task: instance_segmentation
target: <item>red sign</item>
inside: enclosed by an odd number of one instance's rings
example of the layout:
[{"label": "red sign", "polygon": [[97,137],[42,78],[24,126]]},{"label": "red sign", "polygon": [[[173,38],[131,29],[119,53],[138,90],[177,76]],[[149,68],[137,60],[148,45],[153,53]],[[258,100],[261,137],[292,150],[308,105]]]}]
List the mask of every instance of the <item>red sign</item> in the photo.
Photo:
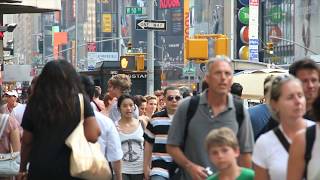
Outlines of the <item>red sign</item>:
[{"label": "red sign", "polygon": [[88,44],[87,42],[87,48],[88,52],[96,52],[97,48],[96,45],[97,44],[93,42],[89,42]]},{"label": "red sign", "polygon": [[161,9],[176,8],[180,7],[181,3],[180,5],[180,0],[160,0],[160,7]]}]

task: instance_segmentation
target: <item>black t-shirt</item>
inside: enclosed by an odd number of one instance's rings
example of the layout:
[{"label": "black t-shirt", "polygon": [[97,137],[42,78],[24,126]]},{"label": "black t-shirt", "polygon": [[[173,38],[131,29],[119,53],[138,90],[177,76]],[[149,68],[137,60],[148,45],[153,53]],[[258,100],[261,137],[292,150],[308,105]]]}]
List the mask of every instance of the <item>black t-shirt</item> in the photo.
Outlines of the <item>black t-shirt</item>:
[{"label": "black t-shirt", "polygon": [[[40,129],[36,127],[34,123],[41,121],[40,117],[32,117],[28,106],[27,107],[23,117],[22,124],[23,129],[27,130],[33,134],[32,148],[29,157],[30,166],[29,167],[29,179],[73,179],[70,175],[70,162],[70,158],[71,150],[65,144],[66,139],[77,126],[80,121],[80,106],[79,99],[75,97],[76,101],[76,112],[69,112],[74,114],[71,116],[76,119],[72,121],[67,119],[59,120],[60,123],[55,124],[55,126],[51,126],[44,129]],[[89,117],[94,115],[89,99],[84,98],[84,118]]]}]

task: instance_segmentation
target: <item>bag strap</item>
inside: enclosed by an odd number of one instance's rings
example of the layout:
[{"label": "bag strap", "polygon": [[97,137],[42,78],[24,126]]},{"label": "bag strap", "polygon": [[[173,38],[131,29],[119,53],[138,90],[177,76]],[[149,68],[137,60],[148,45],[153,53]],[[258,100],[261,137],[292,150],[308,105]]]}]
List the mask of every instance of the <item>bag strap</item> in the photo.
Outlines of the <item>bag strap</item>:
[{"label": "bag strap", "polygon": [[1,115],[0,124],[0,138],[1,138],[4,132],[8,121],[9,115],[10,114],[3,114]]},{"label": "bag strap", "polygon": [[279,127],[277,127],[273,129],[274,132],[281,143],[287,152],[289,153],[290,145],[289,143],[281,131]]},{"label": "bag strap", "polygon": [[236,115],[236,119],[239,127],[239,130],[243,122],[244,118],[244,111],[243,100],[240,100],[242,99],[235,97],[233,94],[233,100],[235,108]]},{"label": "bag strap", "polygon": [[315,125],[308,127],[306,130],[306,146],[304,158],[305,159],[305,163],[304,176],[306,180],[307,178],[307,174],[308,164],[311,159],[312,155],[312,151],[315,139],[316,133],[316,125]]},{"label": "bag strap", "polygon": [[187,111],[186,122],[184,131],[183,144],[181,145],[181,149],[184,150],[185,144],[187,138],[188,132],[188,128],[191,120],[195,114],[198,108],[198,105],[200,100],[200,96],[198,95],[194,96],[192,96],[189,102],[188,108]]},{"label": "bag strap", "polygon": [[80,123],[83,123],[84,121],[84,100],[83,95],[84,94],[80,93],[77,95],[79,96],[80,110]]}]

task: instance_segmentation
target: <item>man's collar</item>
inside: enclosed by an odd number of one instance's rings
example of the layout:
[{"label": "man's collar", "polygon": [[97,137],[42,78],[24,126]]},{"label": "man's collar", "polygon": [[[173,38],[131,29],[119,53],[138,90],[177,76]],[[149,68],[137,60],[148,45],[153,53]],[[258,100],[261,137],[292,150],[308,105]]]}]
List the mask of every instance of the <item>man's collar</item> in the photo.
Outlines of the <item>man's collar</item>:
[{"label": "man's collar", "polygon": [[[199,103],[200,104],[208,105],[209,107],[208,100],[208,90],[206,90],[200,94],[200,98]],[[232,95],[230,94],[232,93],[228,93],[228,99],[227,103],[228,103],[227,105],[228,109],[232,109],[235,108]]]}]

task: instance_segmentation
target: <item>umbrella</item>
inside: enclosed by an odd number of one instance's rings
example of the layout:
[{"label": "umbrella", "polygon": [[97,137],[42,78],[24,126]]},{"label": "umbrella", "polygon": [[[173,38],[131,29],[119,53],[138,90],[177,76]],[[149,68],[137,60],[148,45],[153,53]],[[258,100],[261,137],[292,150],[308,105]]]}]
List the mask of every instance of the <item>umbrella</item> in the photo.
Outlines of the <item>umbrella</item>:
[{"label": "umbrella", "polygon": [[239,73],[235,74],[233,78],[233,82],[240,83],[243,87],[242,96],[244,99],[259,100],[263,98],[264,97],[263,90],[264,89],[263,85],[265,78],[266,78],[271,75],[278,76],[278,75],[287,74],[288,72],[287,70],[279,69],[263,69],[261,70],[246,70]]},{"label": "umbrella", "polygon": [[[61,0],[19,0],[22,2],[12,3],[11,3],[13,0],[0,0],[0,12],[3,14],[11,14],[30,13],[42,13],[46,12],[55,11],[61,10]],[[3,1],[7,1],[8,2],[6,3],[3,3]],[[8,3],[10,1],[12,1],[9,3]]]}]

